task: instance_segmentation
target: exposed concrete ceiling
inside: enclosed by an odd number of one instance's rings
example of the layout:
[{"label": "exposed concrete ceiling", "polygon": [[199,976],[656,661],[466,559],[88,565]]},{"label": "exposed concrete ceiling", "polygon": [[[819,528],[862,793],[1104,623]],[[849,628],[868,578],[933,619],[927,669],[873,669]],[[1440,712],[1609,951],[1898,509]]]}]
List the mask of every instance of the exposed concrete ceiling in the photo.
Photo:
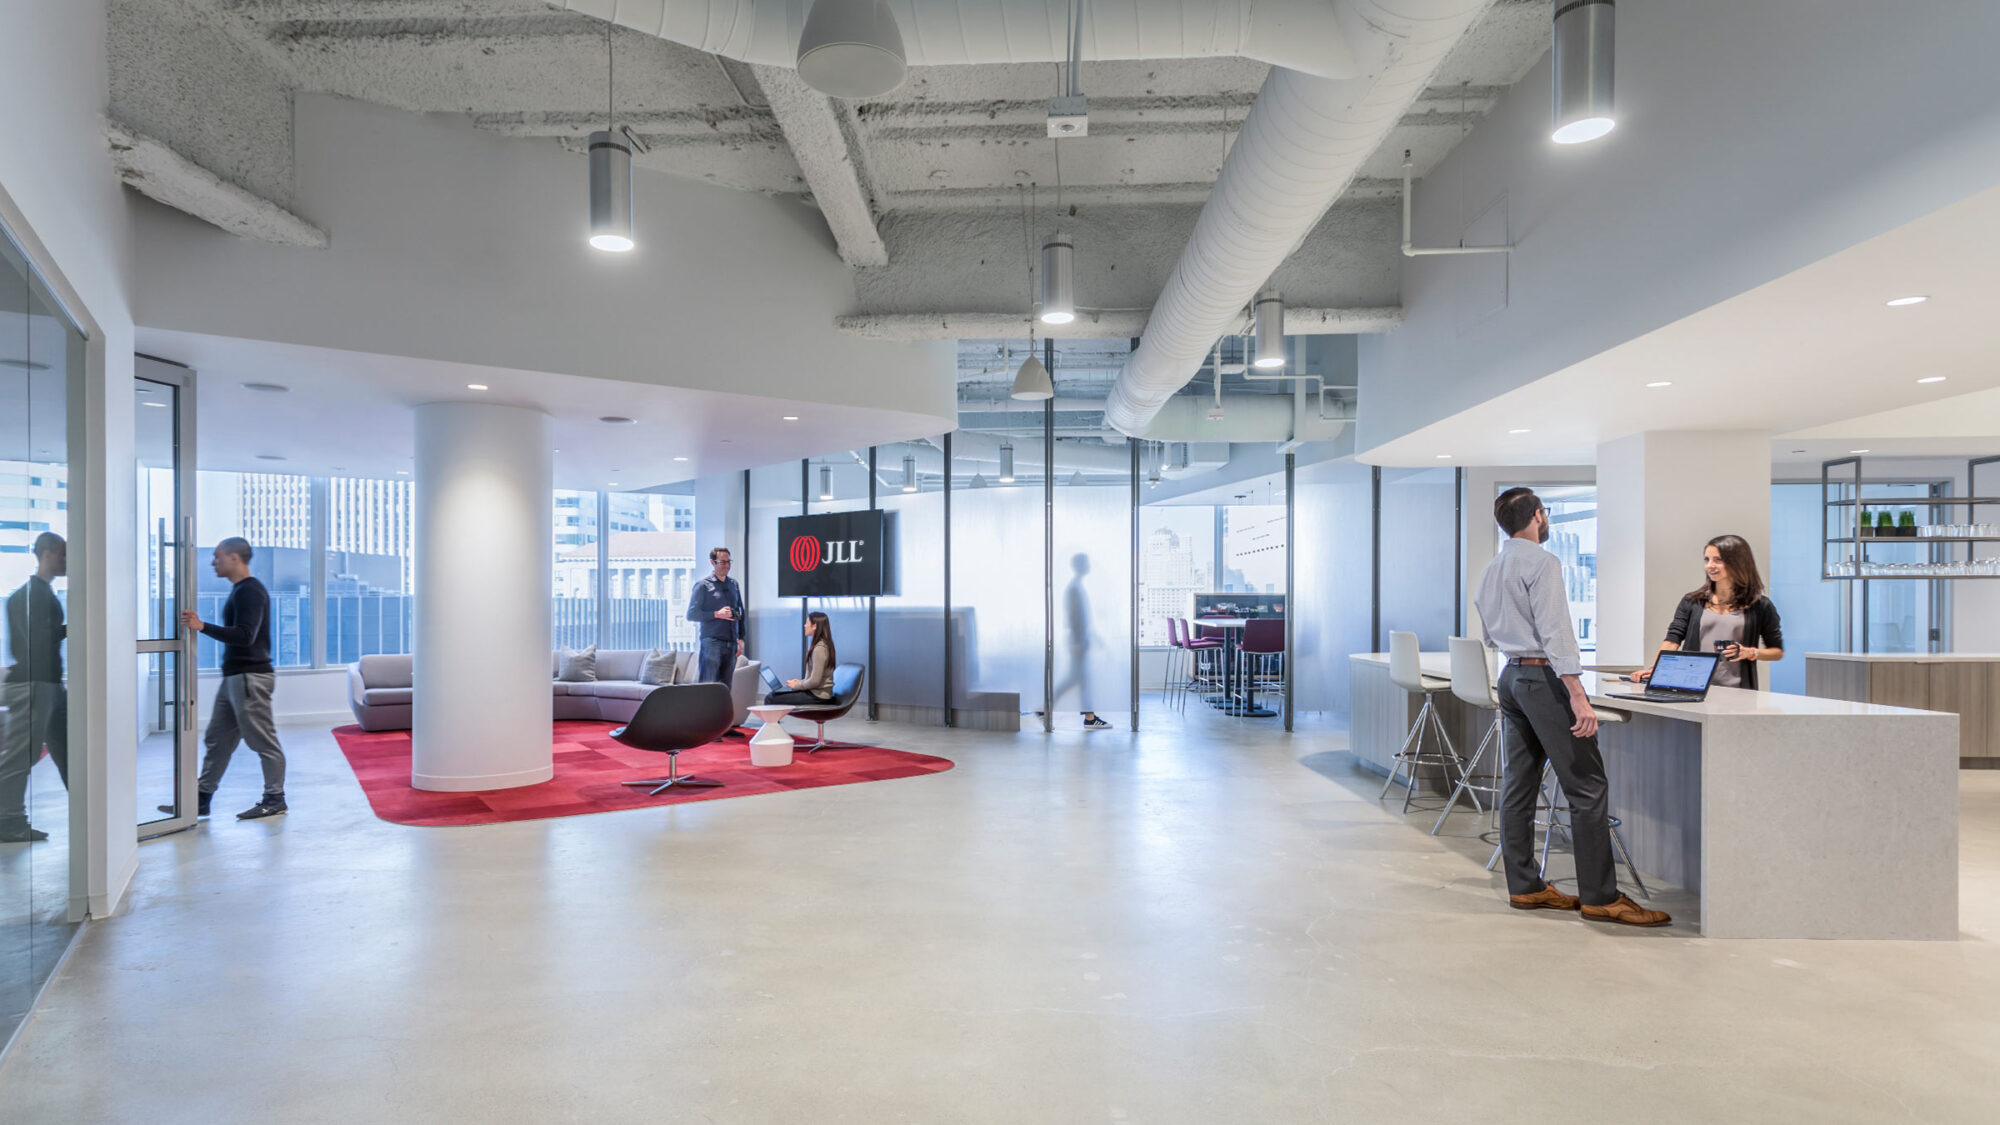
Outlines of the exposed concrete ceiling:
[{"label": "exposed concrete ceiling", "polygon": [[[127,182],[163,201],[243,235],[308,247],[325,237],[307,216],[293,215],[290,96],[299,91],[334,93],[412,111],[462,113],[483,129],[574,149],[607,117],[606,61],[616,73],[615,117],[643,142],[636,167],[746,191],[812,196],[856,274],[857,306],[848,330],[880,335],[971,335],[951,323],[961,314],[1018,315],[1028,302],[1028,251],[1058,220],[1077,237],[1079,295],[1102,314],[1074,330],[1123,337],[1158,296],[1268,67],[1241,58],[1085,63],[1082,77],[1092,116],[1089,136],[1054,142],[1045,136],[1046,99],[1058,90],[1059,68],[1049,64],[913,68],[904,87],[875,102],[833,102],[804,87],[789,70],[740,64],[532,0],[111,0],[110,116]],[[1422,176],[1547,49],[1548,0],[1497,0],[1275,281],[1295,305],[1325,311],[1329,326],[1377,330],[1392,323],[1401,296],[1396,200],[1403,149]],[[1023,227],[1030,195],[1037,207],[1032,231]]]}]

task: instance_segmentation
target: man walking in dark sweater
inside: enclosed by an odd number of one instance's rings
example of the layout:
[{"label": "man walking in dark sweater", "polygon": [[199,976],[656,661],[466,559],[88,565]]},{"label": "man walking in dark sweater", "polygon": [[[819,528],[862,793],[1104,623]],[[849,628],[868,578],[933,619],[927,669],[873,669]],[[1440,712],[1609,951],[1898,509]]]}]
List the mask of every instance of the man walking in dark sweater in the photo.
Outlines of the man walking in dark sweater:
[{"label": "man walking in dark sweater", "polygon": [[211,561],[215,574],[232,582],[232,590],[221,611],[221,623],[204,623],[192,609],[181,613],[183,626],[223,643],[222,678],[205,736],[207,750],[199,779],[198,816],[210,815],[212,798],[240,740],[260,756],[265,789],[259,804],[237,815],[242,821],[285,814],[285,757],[276,733],[271,702],[275,676],[270,654],[270,604],[267,589],[250,574],[251,544],[239,537],[230,537],[217,544]]}]

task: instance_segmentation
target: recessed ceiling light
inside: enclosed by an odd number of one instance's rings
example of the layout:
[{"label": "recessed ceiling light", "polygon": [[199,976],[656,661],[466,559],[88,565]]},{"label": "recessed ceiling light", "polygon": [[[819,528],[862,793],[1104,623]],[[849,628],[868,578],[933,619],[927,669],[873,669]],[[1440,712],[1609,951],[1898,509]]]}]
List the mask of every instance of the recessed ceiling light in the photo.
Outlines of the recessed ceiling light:
[{"label": "recessed ceiling light", "polygon": [[276,394],[289,393],[291,388],[280,384],[265,382],[245,382],[241,384],[243,389],[259,392]]},{"label": "recessed ceiling light", "polygon": [[782,420],[790,422],[794,422],[799,420],[799,416],[791,416],[783,416]]},{"label": "recessed ceiling light", "polygon": [[1853,449],[1849,451],[1850,455],[1856,455],[1869,453],[1872,450],[1865,448],[1860,449]]},{"label": "recessed ceiling light", "polygon": [[619,487],[619,483],[616,481],[607,482],[607,487]]},{"label": "recessed ceiling light", "polygon": [[1948,377],[1944,376],[1928,376],[1917,379],[1917,383],[1922,384],[1933,384],[1946,381]]},{"label": "recessed ceiling light", "polygon": [[1453,455],[1447,453],[1435,455],[1437,459],[1451,459]]},{"label": "recessed ceiling light", "polygon": [[1531,432],[1529,428],[1515,428],[1508,431],[1509,434],[1519,435]]},{"label": "recessed ceiling light", "polygon": [[164,408],[168,405],[162,402],[154,401],[149,401],[142,403],[145,406],[159,408]]},{"label": "recessed ceiling light", "polygon": [[688,460],[688,458],[683,456],[677,456],[672,458],[673,461],[678,462],[684,462]]},{"label": "recessed ceiling light", "polygon": [[267,461],[284,461],[288,458],[282,455],[270,454],[260,454],[256,455],[257,459]]},{"label": "recessed ceiling light", "polygon": [[1673,385],[1671,381],[1663,381],[1654,381],[1646,383],[1645,387],[1654,389],[1669,387]]},{"label": "recessed ceiling light", "polygon": [[485,391],[490,389],[488,385],[479,383],[469,383],[466,388],[477,391]]},{"label": "recessed ceiling light", "polygon": [[400,469],[396,470],[397,475],[409,475],[409,470]]},{"label": "recessed ceiling light", "polygon": [[603,423],[616,425],[635,424],[636,420],[630,417],[618,416],[600,416],[599,421]]},{"label": "recessed ceiling light", "polygon": [[1890,299],[1885,303],[1890,307],[1904,307],[1919,304],[1929,300],[1926,295],[1912,295]]}]

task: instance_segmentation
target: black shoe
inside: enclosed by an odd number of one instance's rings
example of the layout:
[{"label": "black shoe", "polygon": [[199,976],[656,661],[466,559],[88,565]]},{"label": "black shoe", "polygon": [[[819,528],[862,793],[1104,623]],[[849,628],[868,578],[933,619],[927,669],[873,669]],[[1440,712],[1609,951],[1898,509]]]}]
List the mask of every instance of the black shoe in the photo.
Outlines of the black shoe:
[{"label": "black shoe", "polygon": [[44,841],[48,839],[48,833],[33,828],[25,823],[0,830],[0,843],[28,843]]},{"label": "black shoe", "polygon": [[283,815],[289,810],[283,797],[279,795],[264,798],[255,806],[238,814],[238,820],[251,820]]},{"label": "black shoe", "polygon": [[1111,725],[1100,717],[1092,717],[1084,721],[1084,729],[1090,730],[1109,729]]},{"label": "black shoe", "polygon": [[[211,794],[202,794],[198,801],[198,817],[207,817],[211,815]],[[177,805],[162,804],[155,807],[161,812],[171,815],[177,814]]]}]

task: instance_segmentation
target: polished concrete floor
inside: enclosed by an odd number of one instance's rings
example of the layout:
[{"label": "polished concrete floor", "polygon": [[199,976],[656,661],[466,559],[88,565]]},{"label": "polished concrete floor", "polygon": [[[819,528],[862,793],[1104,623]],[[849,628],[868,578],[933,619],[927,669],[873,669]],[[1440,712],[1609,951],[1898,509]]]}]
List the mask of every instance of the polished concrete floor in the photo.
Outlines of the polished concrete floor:
[{"label": "polished concrete floor", "polygon": [[[996,734],[848,723],[842,735],[946,755],[959,767],[941,776],[478,829],[412,829],[376,821],[324,730],[290,729],[292,815],[250,824],[222,816],[194,832],[146,844],[128,914],[89,927],[0,1074],[0,1118],[10,1123],[99,1121],[698,1122],[1994,1121],[2000,1106],[2000,773],[1963,773],[1962,940],[1951,944],[1703,941],[1689,925],[1659,931],[1607,930],[1564,915],[1508,911],[1470,815],[1433,839],[1428,816],[1378,806],[1379,779],[1350,765],[1342,733],[1191,714],[1145,731]],[[247,757],[228,778],[219,813],[253,804],[258,773]]]}]

